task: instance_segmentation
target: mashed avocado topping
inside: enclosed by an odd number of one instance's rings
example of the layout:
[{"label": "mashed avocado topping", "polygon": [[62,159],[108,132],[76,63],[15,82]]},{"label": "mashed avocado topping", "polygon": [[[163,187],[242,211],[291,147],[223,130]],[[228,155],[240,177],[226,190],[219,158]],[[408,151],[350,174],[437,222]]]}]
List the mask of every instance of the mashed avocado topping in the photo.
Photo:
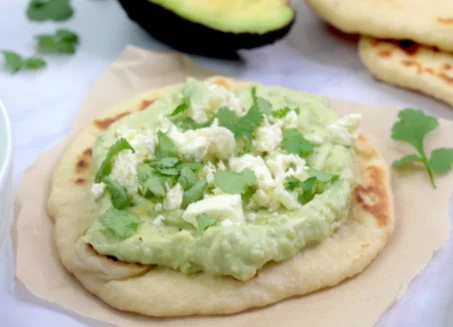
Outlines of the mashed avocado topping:
[{"label": "mashed avocado topping", "polygon": [[128,116],[112,124],[96,141],[92,152],[98,168],[92,190],[97,202],[97,216],[84,237],[99,253],[116,257],[122,261],[163,266],[189,273],[203,271],[216,275],[228,275],[240,280],[251,279],[267,262],[288,260],[305,247],[322,241],[333,233],[347,217],[352,194],[352,168],[353,146],[358,133],[360,115],[349,115],[339,119],[323,98],[282,88],[258,85],[240,89],[230,89],[213,83],[188,79],[183,85],[169,92],[145,110]]}]

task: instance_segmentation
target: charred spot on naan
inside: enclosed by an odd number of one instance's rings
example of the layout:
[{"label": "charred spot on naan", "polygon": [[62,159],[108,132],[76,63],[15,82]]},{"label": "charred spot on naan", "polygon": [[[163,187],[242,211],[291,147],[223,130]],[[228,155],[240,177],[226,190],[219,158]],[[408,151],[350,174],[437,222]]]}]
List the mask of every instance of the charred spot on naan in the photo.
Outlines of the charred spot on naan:
[{"label": "charred spot on naan", "polygon": [[116,121],[132,113],[129,111],[126,112],[120,113],[114,116],[105,118],[99,119],[94,120],[94,124],[98,129],[105,130],[112,124]]},{"label": "charred spot on naan", "polygon": [[447,25],[452,24],[453,26],[453,17],[438,17],[437,20],[439,23]]},{"label": "charred spot on naan", "polygon": [[85,171],[89,166],[89,161],[92,155],[92,149],[90,148],[88,148],[82,152],[79,156],[76,163],[75,168],[75,172],[79,174]]},{"label": "charred spot on naan", "polygon": [[105,255],[103,255],[97,252],[91,244],[87,243],[85,243],[87,247],[88,252],[89,252],[97,257],[101,260],[108,263],[108,264],[117,266],[126,267],[129,269],[134,270],[138,270],[142,271],[145,268],[150,268],[154,267],[150,265],[145,265],[138,263],[132,263],[121,261],[117,258],[113,256]]},{"label": "charred spot on naan", "polygon": [[365,183],[356,185],[354,187],[354,197],[359,206],[367,212],[373,215],[377,220],[380,227],[384,227],[389,223],[390,219],[389,213],[390,211],[390,205],[389,201],[390,195],[388,190],[386,187],[386,178],[385,171],[381,168],[372,164],[365,169]]},{"label": "charred spot on naan", "polygon": [[74,183],[78,185],[81,185],[85,183],[86,181],[86,179],[82,178],[78,178],[74,180]]},{"label": "charred spot on naan", "polygon": [[149,106],[155,102],[158,98],[153,98],[155,99],[143,99],[140,104],[138,110],[138,111],[142,111],[149,107]]}]

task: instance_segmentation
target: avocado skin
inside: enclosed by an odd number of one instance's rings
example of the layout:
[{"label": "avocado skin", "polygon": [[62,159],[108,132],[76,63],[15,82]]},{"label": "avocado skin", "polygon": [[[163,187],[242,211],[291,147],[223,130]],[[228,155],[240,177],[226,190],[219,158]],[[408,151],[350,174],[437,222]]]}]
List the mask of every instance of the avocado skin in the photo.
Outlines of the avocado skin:
[{"label": "avocado skin", "polygon": [[266,45],[274,42],[284,37],[290,30],[295,20],[295,16],[291,22],[277,30],[272,31],[264,34],[244,33],[234,33],[219,31],[195,22],[184,19],[170,10],[146,0],[119,0],[120,4],[126,12],[129,18],[135,22],[156,39],[166,44],[179,51],[200,55],[219,58],[238,59],[236,51],[240,49],[250,49]]}]

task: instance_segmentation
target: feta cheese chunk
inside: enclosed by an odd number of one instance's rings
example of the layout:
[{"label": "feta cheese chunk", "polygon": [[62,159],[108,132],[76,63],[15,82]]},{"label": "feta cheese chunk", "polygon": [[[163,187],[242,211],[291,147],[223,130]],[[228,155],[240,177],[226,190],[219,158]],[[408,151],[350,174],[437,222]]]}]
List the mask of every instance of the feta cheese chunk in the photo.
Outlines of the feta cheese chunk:
[{"label": "feta cheese chunk", "polygon": [[254,150],[260,153],[269,153],[275,150],[280,144],[282,140],[282,132],[281,128],[275,125],[271,125],[269,126],[265,126],[259,127],[256,131],[256,136],[253,142]]},{"label": "feta cheese chunk", "polygon": [[138,182],[136,177],[137,171],[137,166],[141,159],[136,151],[134,154],[131,150],[123,150],[115,157],[112,170],[110,177],[117,182],[126,189],[128,193],[136,193],[138,189]]},{"label": "feta cheese chunk", "polygon": [[295,154],[286,154],[278,153],[273,155],[266,159],[266,163],[272,173],[273,176],[276,181],[281,182],[287,177],[293,175],[299,179],[303,179],[307,176],[306,169],[306,161],[297,155]]},{"label": "feta cheese chunk", "polygon": [[228,220],[232,222],[244,222],[245,219],[242,207],[242,200],[240,195],[236,194],[233,195],[229,194],[221,194],[200,200],[189,205],[183,215],[183,219],[197,228],[197,216],[204,214],[213,219],[222,220]]},{"label": "feta cheese chunk", "polygon": [[327,126],[327,131],[329,135],[330,140],[335,143],[346,146],[350,146],[353,145],[359,133],[359,127],[361,118],[361,114],[351,114],[343,117],[337,121]]},{"label": "feta cheese chunk", "polygon": [[159,215],[154,219],[153,224],[156,226],[161,226],[165,218],[163,215]]},{"label": "feta cheese chunk", "polygon": [[274,181],[271,174],[262,157],[250,155],[251,154],[247,154],[240,157],[236,157],[230,158],[229,163],[231,169],[236,172],[241,172],[247,168],[253,170],[258,180],[258,184],[260,188],[268,188],[272,186]]},{"label": "feta cheese chunk", "polygon": [[155,131],[150,129],[145,131],[141,131],[139,132],[135,129],[130,128],[126,126],[121,126],[115,132],[118,138],[122,138],[126,139],[129,143],[139,154],[143,156],[147,154],[152,154],[155,150],[156,140]]},{"label": "feta cheese chunk", "polygon": [[200,162],[204,159],[206,155],[210,154],[222,160],[227,159],[233,155],[236,145],[233,133],[229,130],[223,127],[214,126],[195,130],[189,130],[185,132],[181,132],[174,126],[167,135],[174,141],[178,149],[178,152],[186,159]]},{"label": "feta cheese chunk", "polygon": [[92,186],[91,191],[94,196],[96,200],[100,198],[103,194],[105,190],[106,185],[105,184],[101,182],[102,183],[94,183]]},{"label": "feta cheese chunk", "polygon": [[183,190],[180,184],[178,183],[173,187],[168,190],[163,202],[163,209],[166,210],[172,210],[180,208],[181,205],[183,200]]}]

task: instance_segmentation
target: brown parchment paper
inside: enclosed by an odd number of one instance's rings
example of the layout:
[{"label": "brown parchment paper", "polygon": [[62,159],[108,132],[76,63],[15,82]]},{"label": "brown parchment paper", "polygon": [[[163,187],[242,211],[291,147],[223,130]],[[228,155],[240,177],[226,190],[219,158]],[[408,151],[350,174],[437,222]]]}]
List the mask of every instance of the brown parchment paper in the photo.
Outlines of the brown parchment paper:
[{"label": "brown parchment paper", "polygon": [[[61,265],[54,244],[52,220],[45,211],[50,179],[53,168],[68,143],[83,126],[110,106],[148,89],[182,81],[188,75],[202,78],[212,74],[197,66],[185,57],[178,54],[151,52],[129,46],[91,88],[81,106],[69,136],[56,147],[41,155],[25,174],[16,200],[16,236],[17,278],[36,296],[86,317],[127,327],[180,326],[245,326],[249,327],[262,326],[301,326],[358,327],[371,326],[397,297],[402,294],[410,280],[422,269],[437,248],[447,241],[450,227],[448,217],[448,202],[453,183],[453,174],[437,177],[437,190],[432,189],[425,173],[418,169],[399,171],[392,170],[392,185],[395,197],[396,227],[393,236],[384,251],[363,273],[336,286],[304,297],[290,299],[268,307],[228,316],[194,317],[171,319],[156,319],[118,311],[109,307],[87,292]],[[397,115],[397,109],[342,101],[332,99],[331,104],[339,114],[358,112],[363,114],[362,130],[382,152],[387,161],[391,162],[412,150],[390,139],[390,131]],[[428,149],[441,146],[453,146],[453,123],[441,120],[440,127],[427,138],[426,145]]]}]

